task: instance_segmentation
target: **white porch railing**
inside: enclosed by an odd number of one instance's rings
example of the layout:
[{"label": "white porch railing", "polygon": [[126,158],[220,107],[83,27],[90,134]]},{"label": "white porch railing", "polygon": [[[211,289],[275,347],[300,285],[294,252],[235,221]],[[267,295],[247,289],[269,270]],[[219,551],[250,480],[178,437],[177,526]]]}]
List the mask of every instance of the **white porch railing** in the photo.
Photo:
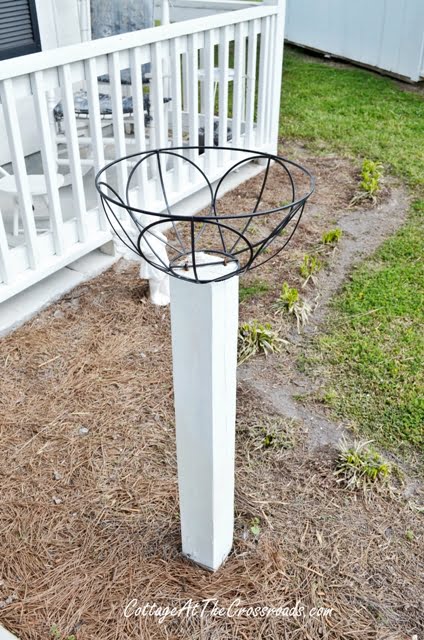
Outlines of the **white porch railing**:
[{"label": "white porch railing", "polygon": [[[213,147],[217,121],[219,144],[274,151],[277,143],[284,14],[284,0],[274,4],[263,4],[250,8],[112,37],[0,62],[0,95],[11,158],[16,187],[16,196],[4,192],[0,176],[0,302],[8,298],[87,253],[110,242],[111,235],[94,189],[94,174],[110,160],[148,148],[199,144],[199,127],[204,130],[204,143]],[[171,203],[179,201],[203,186],[194,171],[181,175],[170,164],[163,170]],[[233,154],[222,152],[217,166],[212,166],[207,152],[201,155],[191,150],[191,158],[207,171],[211,179],[217,179],[227,168]],[[22,133],[28,117],[38,132],[40,155],[25,159]],[[151,210],[155,209],[157,189],[156,175],[153,169],[140,173],[138,188],[152,199]],[[74,92],[87,91],[89,113],[84,120],[77,117],[74,107]],[[129,164],[107,178],[123,193]],[[110,116],[101,115],[99,88],[111,95],[112,111]],[[45,174],[45,194],[41,199],[33,187],[34,174]],[[58,131],[52,110],[60,100],[64,118]],[[147,123],[143,99],[147,89],[150,94],[152,121]],[[130,114],[123,113],[122,94],[132,95],[133,110]],[[131,85],[121,86],[121,70],[130,68]],[[142,66],[150,64],[150,85],[143,84]],[[98,77],[105,74],[110,76],[109,85],[99,85]],[[33,109],[24,113],[21,106],[29,101]],[[12,226],[19,216],[18,232]],[[227,141],[227,126],[231,132],[231,139]],[[172,99],[164,105],[164,96]],[[58,181],[58,172],[66,176]]]}]

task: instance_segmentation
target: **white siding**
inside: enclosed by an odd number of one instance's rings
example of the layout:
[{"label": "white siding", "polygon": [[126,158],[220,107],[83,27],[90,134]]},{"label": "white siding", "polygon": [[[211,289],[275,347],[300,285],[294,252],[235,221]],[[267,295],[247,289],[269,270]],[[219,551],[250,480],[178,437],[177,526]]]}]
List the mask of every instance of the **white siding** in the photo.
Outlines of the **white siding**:
[{"label": "white siding", "polygon": [[287,0],[287,11],[286,36],[288,41],[348,59],[417,81],[423,73],[424,16],[424,0]]}]

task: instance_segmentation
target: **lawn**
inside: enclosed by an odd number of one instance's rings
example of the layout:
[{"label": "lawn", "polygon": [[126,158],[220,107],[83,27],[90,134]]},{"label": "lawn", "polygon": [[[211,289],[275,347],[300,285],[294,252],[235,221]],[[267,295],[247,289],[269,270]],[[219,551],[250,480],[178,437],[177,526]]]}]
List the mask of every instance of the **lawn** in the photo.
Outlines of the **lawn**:
[{"label": "lawn", "polygon": [[341,152],[353,156],[366,157],[383,162],[392,173],[405,179],[410,186],[424,193],[424,100],[421,94],[400,87],[400,83],[372,72],[356,68],[335,66],[318,58],[306,57],[291,49],[286,49],[285,56],[280,126],[280,136],[307,140],[310,149]]},{"label": "lawn", "polygon": [[424,202],[417,203],[409,222],[370,259],[354,272],[350,283],[334,301],[334,315],[331,320],[332,330],[318,340],[321,364],[327,374],[329,388],[325,396],[326,401],[342,417],[351,419],[372,437],[376,438],[386,446],[403,449],[406,442],[424,451],[423,359],[424,345],[422,328],[423,324],[423,301],[424,263],[418,258],[424,254],[424,239],[420,217],[424,212]]},{"label": "lawn", "polygon": [[335,299],[325,335],[315,340],[313,360],[315,368],[324,374],[327,386],[324,399],[337,415],[385,446],[399,451],[410,448],[424,449],[423,429],[424,419],[423,392],[423,305],[424,297],[423,240],[424,186],[424,98],[394,81],[364,70],[332,65],[289,49],[286,53],[280,131],[283,138],[307,139],[309,146],[326,153],[335,152],[358,158],[369,158],[382,162],[387,171],[404,180],[409,187],[415,200],[407,224],[382,246],[375,255],[354,272],[351,280]]}]

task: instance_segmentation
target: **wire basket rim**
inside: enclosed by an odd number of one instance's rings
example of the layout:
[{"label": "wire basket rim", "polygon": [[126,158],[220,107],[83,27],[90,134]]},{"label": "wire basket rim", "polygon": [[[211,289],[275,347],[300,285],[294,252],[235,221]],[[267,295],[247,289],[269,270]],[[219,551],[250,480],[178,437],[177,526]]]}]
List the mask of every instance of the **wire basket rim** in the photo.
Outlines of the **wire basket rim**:
[{"label": "wire basket rim", "polygon": [[[278,155],[256,150],[233,147],[198,145],[195,146],[168,147],[138,152],[113,160],[106,165],[96,174],[95,181],[96,188],[102,198],[114,205],[139,214],[154,216],[175,222],[188,221],[188,222],[210,221],[218,219],[226,220],[233,220],[271,215],[298,206],[307,201],[314,191],[315,187],[315,178],[306,168],[294,161]],[[211,212],[207,214],[175,214],[167,207],[165,212],[150,211],[136,207],[124,201],[114,189],[100,178],[106,171],[123,162],[139,156],[145,156],[140,163],[151,157],[157,156],[161,154],[175,155],[194,165],[204,177],[211,192]],[[309,191],[301,197],[274,209],[251,212],[229,213],[217,213],[215,209],[216,201],[220,186],[224,178],[240,164],[252,161],[257,159],[266,159],[270,161],[276,161],[288,171],[284,163],[296,168],[309,178]],[[215,191],[204,171],[194,162],[180,154],[174,154],[175,151],[189,151],[191,150],[206,150],[238,152],[254,154],[252,158],[247,158],[232,165],[218,181]],[[102,190],[102,185],[117,195],[121,201],[116,200]]]}]

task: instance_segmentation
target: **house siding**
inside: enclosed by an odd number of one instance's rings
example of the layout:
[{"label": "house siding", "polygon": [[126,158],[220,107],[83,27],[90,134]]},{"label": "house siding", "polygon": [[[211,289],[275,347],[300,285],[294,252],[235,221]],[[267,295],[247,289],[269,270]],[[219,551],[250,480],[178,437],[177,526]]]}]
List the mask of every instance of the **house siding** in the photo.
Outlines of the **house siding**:
[{"label": "house siding", "polygon": [[287,0],[286,39],[292,43],[311,48],[385,71],[417,82],[422,72],[422,50],[424,34],[424,0],[354,0]]}]

